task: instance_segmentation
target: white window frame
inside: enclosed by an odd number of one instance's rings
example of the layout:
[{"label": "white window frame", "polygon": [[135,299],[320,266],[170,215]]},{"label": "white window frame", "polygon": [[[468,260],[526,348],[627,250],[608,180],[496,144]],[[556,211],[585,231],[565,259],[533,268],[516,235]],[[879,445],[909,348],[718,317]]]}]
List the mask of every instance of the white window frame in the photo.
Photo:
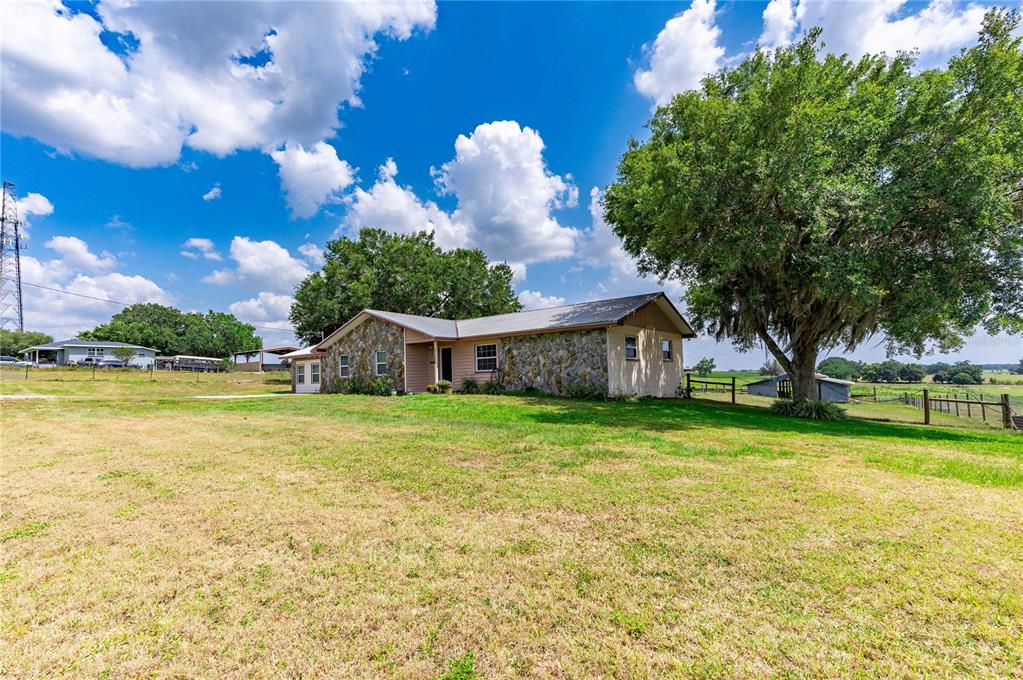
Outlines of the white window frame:
[{"label": "white window frame", "polygon": [[668,338],[662,338],[661,343],[662,360],[665,362],[672,362],[674,357],[673,355],[672,340]]},{"label": "white window frame", "polygon": [[[375,376],[383,376],[387,374],[387,352],[382,350],[377,350],[375,353]],[[385,357],[381,363],[380,358],[381,354]],[[385,368],[381,372],[381,365]]]},{"label": "white window frame", "polygon": [[350,359],[349,355],[339,355],[338,360],[338,373],[340,378],[346,378],[350,377]]},{"label": "white window frame", "polygon": [[[638,361],[638,336],[630,335],[626,335],[624,338],[624,356],[626,361]],[[633,354],[630,358],[629,354],[630,349],[632,349]],[[634,345],[630,348],[629,345],[630,339]]]},{"label": "white window frame", "polygon": [[320,383],[320,366],[318,362],[310,362],[310,384],[317,385]]},{"label": "white window frame", "polygon": [[105,356],[105,348],[101,347],[87,347],[87,356],[92,357],[101,356]]},{"label": "white window frame", "polygon": [[[488,373],[497,370],[497,343],[486,343],[475,345],[474,356],[475,354],[475,372],[482,373]],[[480,357],[480,349],[485,347],[493,347],[494,356],[488,356]],[[480,368],[480,359],[486,360],[493,359],[493,368]]]},{"label": "white window frame", "polygon": [[304,362],[296,362],[296,384],[302,385],[305,384],[305,366]]}]

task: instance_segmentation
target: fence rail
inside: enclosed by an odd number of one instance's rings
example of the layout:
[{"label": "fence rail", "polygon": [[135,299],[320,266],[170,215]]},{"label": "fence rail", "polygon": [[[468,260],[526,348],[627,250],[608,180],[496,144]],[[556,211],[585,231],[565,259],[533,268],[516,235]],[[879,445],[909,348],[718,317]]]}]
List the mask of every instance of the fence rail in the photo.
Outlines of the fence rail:
[{"label": "fence rail", "polygon": [[964,398],[959,398],[958,393],[948,396],[932,396],[928,389],[923,389],[918,397],[915,393],[901,396],[901,401],[905,404],[923,409],[924,425],[931,425],[931,413],[936,412],[961,417],[972,418],[978,415],[987,423],[989,413],[997,413],[1004,428],[1009,429],[1016,429],[1017,422],[1013,415],[1009,394],[1001,394],[999,401],[985,401],[983,395],[978,398],[970,398],[968,392]]},{"label": "fence rail", "polygon": [[734,376],[730,378],[728,382],[698,379],[693,379],[692,374],[686,373],[685,397],[691,397],[694,390],[693,385],[703,385],[703,391],[730,392],[731,403],[736,404],[737,381]]}]

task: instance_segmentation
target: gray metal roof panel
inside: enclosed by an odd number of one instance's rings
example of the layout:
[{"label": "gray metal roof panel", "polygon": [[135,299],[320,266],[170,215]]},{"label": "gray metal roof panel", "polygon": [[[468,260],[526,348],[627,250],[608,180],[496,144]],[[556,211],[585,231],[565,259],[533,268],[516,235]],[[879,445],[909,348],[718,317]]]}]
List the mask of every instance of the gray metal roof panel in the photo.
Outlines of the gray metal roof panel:
[{"label": "gray metal roof panel", "polygon": [[596,326],[613,324],[661,296],[660,292],[606,300],[600,300],[463,320],[457,322],[458,338],[477,337],[586,326]]},{"label": "gray metal roof panel", "polygon": [[456,322],[444,319],[378,310],[366,309],[367,313],[433,337],[446,338],[457,338]]}]

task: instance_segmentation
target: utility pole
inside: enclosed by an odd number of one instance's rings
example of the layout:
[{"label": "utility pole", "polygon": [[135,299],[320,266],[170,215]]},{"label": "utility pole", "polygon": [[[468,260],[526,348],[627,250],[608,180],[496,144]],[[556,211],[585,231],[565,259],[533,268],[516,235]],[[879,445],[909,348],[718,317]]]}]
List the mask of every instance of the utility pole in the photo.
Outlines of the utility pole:
[{"label": "utility pole", "polygon": [[10,330],[24,331],[22,288],[20,262],[21,238],[14,184],[5,180],[2,185],[2,223],[0,223],[0,328]]}]

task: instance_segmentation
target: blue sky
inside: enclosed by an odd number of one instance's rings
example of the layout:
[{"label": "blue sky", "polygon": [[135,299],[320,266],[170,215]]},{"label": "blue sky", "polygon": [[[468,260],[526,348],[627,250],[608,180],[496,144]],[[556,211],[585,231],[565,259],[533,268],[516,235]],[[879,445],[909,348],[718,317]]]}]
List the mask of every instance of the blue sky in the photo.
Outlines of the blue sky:
[{"label": "blue sky", "polygon": [[[982,7],[955,3],[713,2],[684,3],[423,3],[391,5],[148,3],[126,8],[90,4],[18,5],[3,29],[1,159],[4,179],[16,182],[29,235],[24,279],[51,288],[125,302],[152,300],[196,310],[228,310],[257,325],[268,343],[292,340],[286,319],[292,286],[318,265],[318,251],[330,237],[368,225],[403,231],[430,227],[442,244],[482,247],[492,259],[509,261],[518,273],[515,288],[528,305],[541,306],[657,289],[658,282],[641,278],[596,211],[595,197],[611,181],[629,136],[641,136],[655,103],[696,84],[701,74],[736,61],[757,45],[771,47],[796,37],[809,26],[822,25],[829,47],[850,53],[919,48],[923,64],[939,63],[975,38]],[[26,325],[63,336],[105,321],[118,306],[26,286]],[[972,338],[963,355],[975,361],[1015,361],[1020,355],[1019,339]],[[755,366],[763,359],[702,338],[688,345],[688,359],[711,355],[723,366]],[[856,355],[881,359],[884,348],[874,342]],[[681,289],[670,281],[663,288],[677,300]]]}]

